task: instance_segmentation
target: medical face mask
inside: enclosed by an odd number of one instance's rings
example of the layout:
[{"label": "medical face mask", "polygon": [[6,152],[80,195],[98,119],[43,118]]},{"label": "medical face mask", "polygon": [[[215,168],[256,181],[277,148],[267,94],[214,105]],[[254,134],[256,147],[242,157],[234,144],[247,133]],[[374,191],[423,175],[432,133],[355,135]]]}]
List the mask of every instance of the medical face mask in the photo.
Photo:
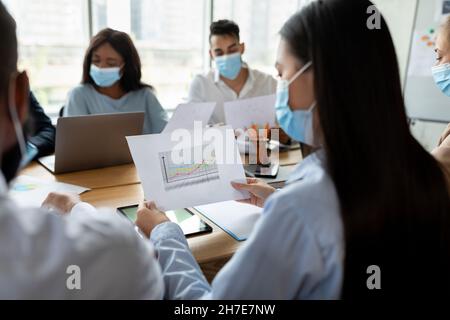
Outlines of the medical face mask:
[{"label": "medical face mask", "polygon": [[240,53],[235,53],[233,54],[216,57],[215,60],[216,67],[219,73],[224,77],[228,79],[233,80],[237,78],[242,67],[242,61]]},{"label": "medical face mask", "polygon": [[16,136],[17,142],[14,146],[3,154],[1,158],[1,169],[7,183],[9,183],[15,176],[26,151],[26,145],[24,133],[22,126],[17,113],[15,98],[16,91],[15,88],[16,79],[16,75],[11,77],[9,88],[9,97],[8,106],[11,119],[12,120]]},{"label": "medical face mask", "polygon": [[442,65],[436,66],[432,68],[432,73],[436,84],[442,92],[446,95],[450,97],[450,63],[447,63]]},{"label": "medical face mask", "polygon": [[119,67],[107,68],[100,68],[92,64],[90,68],[90,75],[92,79],[93,79],[97,86],[102,87],[109,87],[111,86],[121,79],[121,75],[120,72],[121,68]]},{"label": "medical face mask", "polygon": [[276,107],[275,105],[277,119],[279,124],[284,131],[292,138],[307,145],[314,146],[313,123],[313,111],[315,107],[315,103],[307,110],[291,110],[289,103],[289,88],[290,84],[307,70],[313,63],[309,62],[293,76],[291,80],[278,80],[276,99]]}]

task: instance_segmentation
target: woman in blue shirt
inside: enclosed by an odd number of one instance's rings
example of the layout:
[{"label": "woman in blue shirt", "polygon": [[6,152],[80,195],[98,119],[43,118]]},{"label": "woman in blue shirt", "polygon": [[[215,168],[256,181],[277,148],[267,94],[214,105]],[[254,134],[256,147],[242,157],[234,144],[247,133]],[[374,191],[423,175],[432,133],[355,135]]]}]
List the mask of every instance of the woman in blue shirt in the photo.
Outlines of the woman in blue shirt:
[{"label": "woman in blue shirt", "polygon": [[211,298],[220,299],[305,299],[429,297],[450,294],[450,201],[443,171],[433,157],[422,148],[409,131],[402,93],[396,54],[387,24],[380,15],[380,29],[369,28],[367,9],[374,4],[364,0],[316,0],[289,19],[282,29],[276,66],[280,76],[277,93],[276,111],[279,124],[290,137],[316,147],[316,151],[300,163],[283,189],[277,191],[258,180],[250,179],[247,184],[235,184],[235,188],[248,190],[252,195],[248,202],[265,207],[263,213],[251,236],[217,275],[211,285],[207,283],[190,252],[181,229],[165,217],[152,202],[143,204],[139,210],[137,224],[156,246],[165,282],[166,298],[175,299]]},{"label": "woman in blue shirt", "polygon": [[101,31],[92,39],[84,59],[82,83],[70,92],[64,111],[64,116],[71,116],[123,112],[145,112],[145,118],[143,131],[145,134],[160,133],[164,128],[167,122],[167,115],[154,94],[152,87],[141,82],[141,62],[137,51],[130,37],[125,33],[107,28]]}]

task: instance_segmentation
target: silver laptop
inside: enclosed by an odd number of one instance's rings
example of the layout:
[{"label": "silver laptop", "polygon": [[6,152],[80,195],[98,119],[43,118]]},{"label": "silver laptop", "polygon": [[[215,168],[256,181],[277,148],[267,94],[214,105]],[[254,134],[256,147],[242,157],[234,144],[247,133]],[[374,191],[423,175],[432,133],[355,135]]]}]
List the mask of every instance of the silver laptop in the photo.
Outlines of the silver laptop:
[{"label": "silver laptop", "polygon": [[55,154],[56,155],[40,158],[39,162],[52,172],[56,174],[84,170],[131,163],[132,159],[125,136],[139,135],[142,134],[145,112],[134,112],[132,113],[120,113],[79,116],[59,118],[57,122],[56,131]]}]

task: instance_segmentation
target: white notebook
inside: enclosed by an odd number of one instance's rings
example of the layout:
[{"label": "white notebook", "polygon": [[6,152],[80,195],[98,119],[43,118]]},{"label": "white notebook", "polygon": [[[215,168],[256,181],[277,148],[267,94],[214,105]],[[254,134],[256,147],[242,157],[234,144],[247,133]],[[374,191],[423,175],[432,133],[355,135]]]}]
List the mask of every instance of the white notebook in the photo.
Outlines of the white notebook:
[{"label": "white notebook", "polygon": [[226,202],[221,202],[205,205],[194,207],[201,213],[238,241],[243,241],[247,239],[251,233],[262,212],[262,208],[251,205],[240,203],[236,201],[224,201]]}]

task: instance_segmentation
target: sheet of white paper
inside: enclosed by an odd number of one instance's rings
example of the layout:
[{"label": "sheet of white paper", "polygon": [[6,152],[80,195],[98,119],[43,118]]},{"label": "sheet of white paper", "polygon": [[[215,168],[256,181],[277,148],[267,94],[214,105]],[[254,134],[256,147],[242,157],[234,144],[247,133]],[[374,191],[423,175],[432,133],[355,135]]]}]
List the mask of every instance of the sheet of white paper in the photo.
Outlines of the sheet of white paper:
[{"label": "sheet of white paper", "polygon": [[212,221],[238,241],[246,240],[249,236],[260,216],[263,209],[252,205],[244,204],[234,201],[226,201],[217,203],[194,207],[205,216]]},{"label": "sheet of white paper", "polygon": [[213,113],[216,106],[216,102],[209,102],[205,103],[194,103],[180,104],[176,109],[174,113],[164,129],[162,133],[170,133],[177,129],[182,129],[193,130],[195,121],[201,122],[203,127],[207,125]]},{"label": "sheet of white paper", "polygon": [[[201,132],[191,132],[193,139],[188,139],[182,143],[175,137],[175,133],[168,133],[127,137],[128,144],[141,181],[146,199],[155,201],[159,208],[163,210],[170,210],[223,201],[245,199],[249,197],[248,193],[235,190],[231,185],[231,181],[237,180],[241,181],[245,180],[245,174],[235,141],[234,132],[231,127],[222,127],[218,128],[206,128]],[[216,143],[206,143],[212,137],[216,137]],[[225,151],[222,145],[222,138],[227,142]],[[187,161],[182,160],[180,156],[186,156]],[[196,135],[201,139],[195,139]]]},{"label": "sheet of white paper", "polygon": [[235,129],[241,129],[248,128],[254,124],[260,127],[264,127],[268,123],[271,127],[275,126],[275,121],[276,117],[275,112],[275,107],[276,95],[267,95],[269,96],[264,96],[227,102],[224,103],[224,109],[226,124],[230,125]]},{"label": "sheet of white paper", "polygon": [[435,36],[431,35],[428,31],[422,31],[416,30],[414,34],[409,66],[408,73],[410,76],[427,77],[431,77],[431,69],[435,63],[436,55],[434,51],[434,46]]},{"label": "sheet of white paper", "polygon": [[11,187],[9,193],[10,197],[21,207],[40,207],[42,203],[50,192],[54,192],[73,193],[80,194],[91,189],[75,185],[45,180],[25,175],[18,176],[11,184]]}]

